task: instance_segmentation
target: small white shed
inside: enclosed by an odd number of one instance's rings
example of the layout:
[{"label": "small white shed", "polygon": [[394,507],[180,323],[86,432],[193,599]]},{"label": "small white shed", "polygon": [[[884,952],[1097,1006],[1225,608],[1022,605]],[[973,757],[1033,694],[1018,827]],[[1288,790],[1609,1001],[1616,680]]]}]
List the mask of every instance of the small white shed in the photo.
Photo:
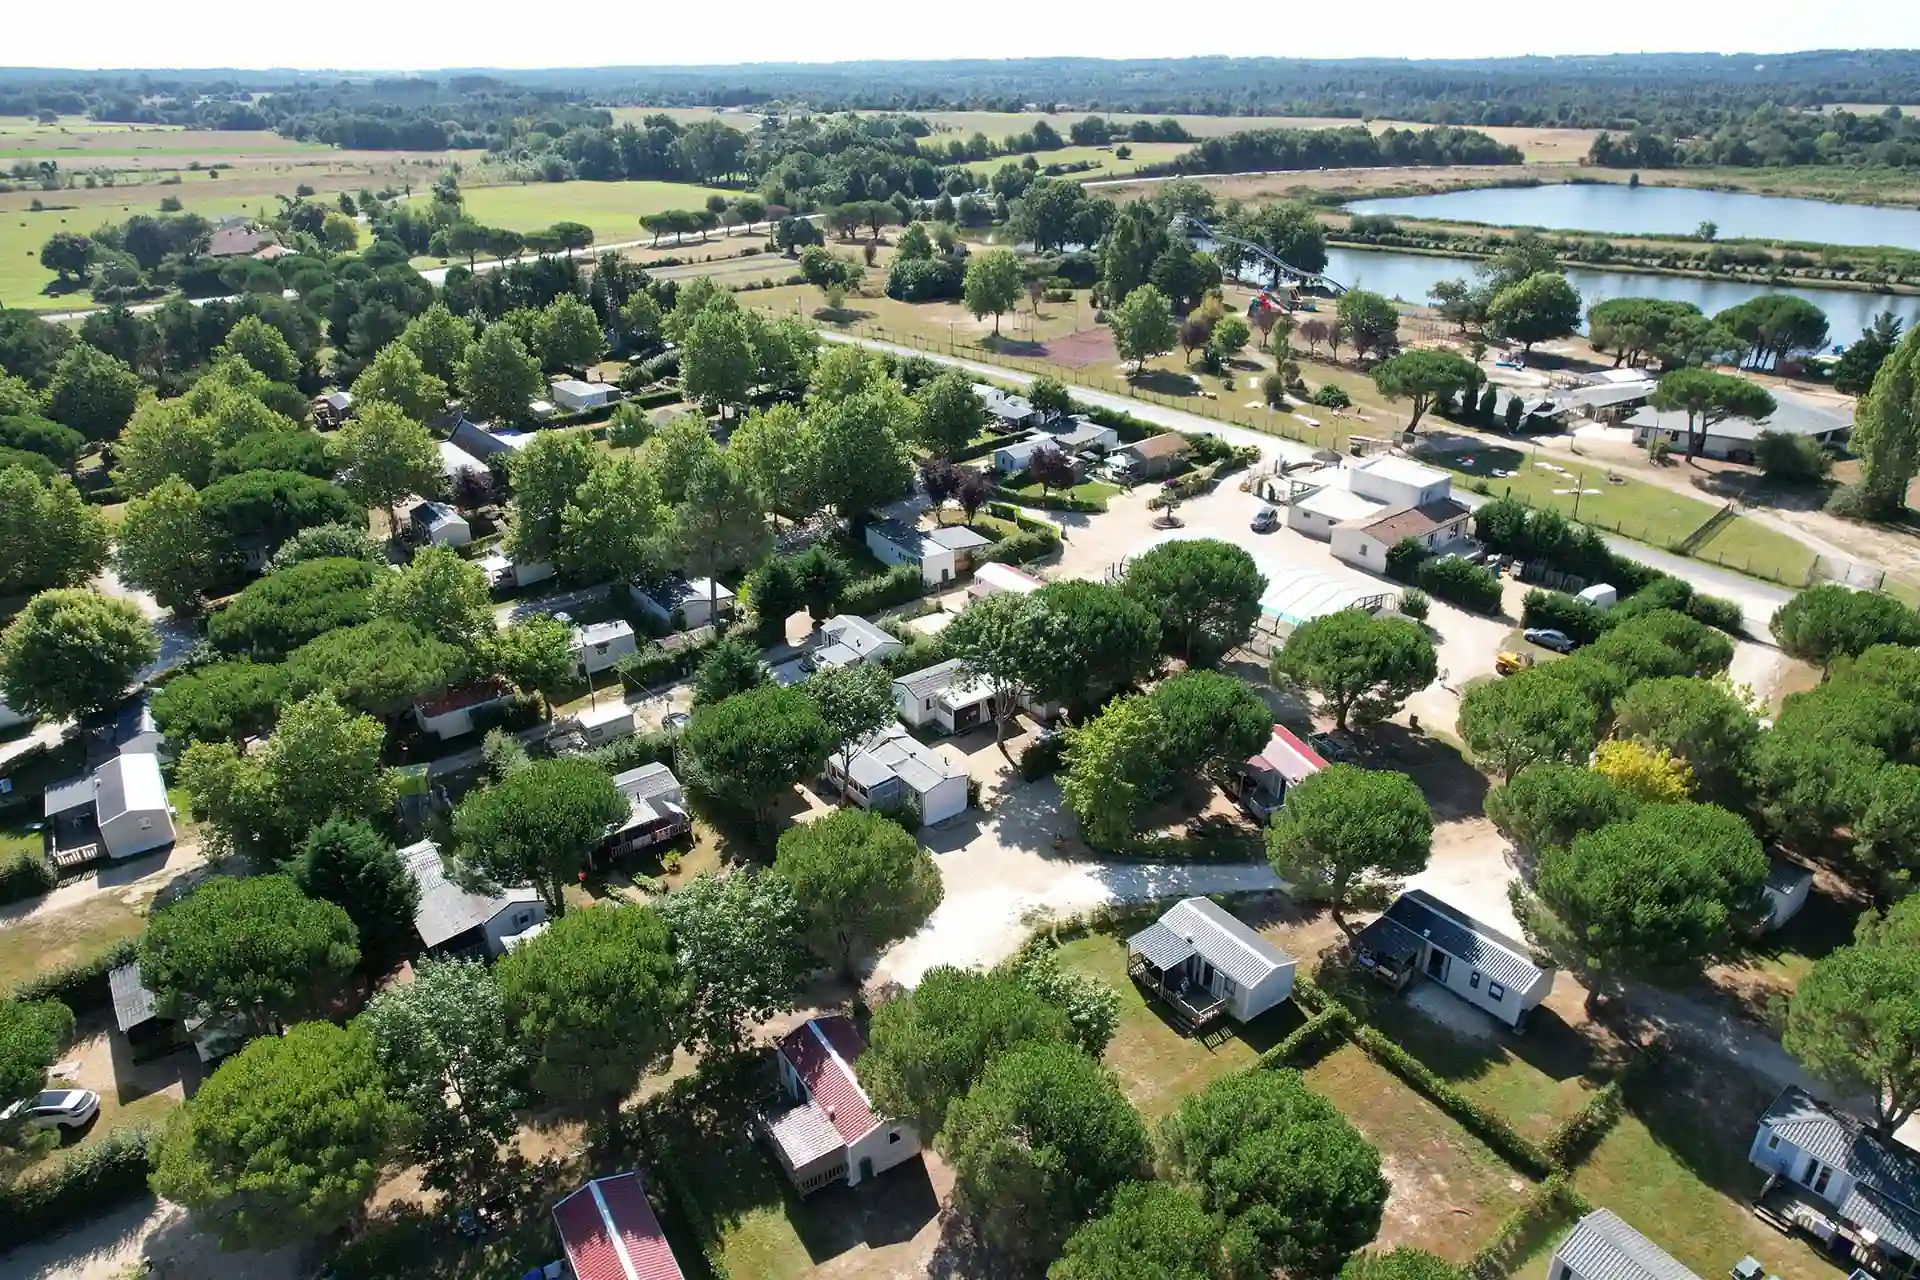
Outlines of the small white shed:
[{"label": "small white shed", "polygon": [[435,546],[456,547],[467,545],[473,540],[469,523],[453,507],[444,503],[430,501],[421,503],[412,510],[411,519],[422,532],[430,544]]},{"label": "small white shed", "polygon": [[575,628],[573,650],[577,674],[585,678],[614,667],[624,658],[637,651],[636,637],[632,625],[621,618]]},{"label": "small white shed", "polygon": [[149,753],[123,753],[97,767],[93,776],[95,815],[103,843],[112,858],[123,858],[175,842],[176,834],[158,757]]},{"label": "small white shed", "polygon": [[597,746],[619,738],[632,735],[636,730],[634,708],[616,699],[579,711],[572,718],[578,726],[583,740],[588,747]]},{"label": "small white shed", "polygon": [[612,402],[617,390],[611,383],[591,383],[578,379],[555,380],[550,387],[550,400],[561,409],[568,412],[577,412],[602,407]]}]

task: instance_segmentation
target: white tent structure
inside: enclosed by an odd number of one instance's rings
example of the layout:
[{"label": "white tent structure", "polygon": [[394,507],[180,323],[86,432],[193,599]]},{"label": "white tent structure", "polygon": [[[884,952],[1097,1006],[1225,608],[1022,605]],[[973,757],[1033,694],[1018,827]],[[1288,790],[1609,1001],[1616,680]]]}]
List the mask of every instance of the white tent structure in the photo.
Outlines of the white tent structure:
[{"label": "white tent structure", "polygon": [[[1356,607],[1371,612],[1386,608],[1396,594],[1376,579],[1344,571],[1331,562],[1325,569],[1296,566],[1249,549],[1268,585],[1259,602],[1264,616],[1261,630],[1289,629],[1309,620]],[[1183,540],[1211,538],[1215,535],[1193,530],[1172,530],[1154,539],[1129,556],[1128,560],[1166,543]],[[1116,581],[1124,572],[1127,559],[1110,568],[1109,578]]]}]

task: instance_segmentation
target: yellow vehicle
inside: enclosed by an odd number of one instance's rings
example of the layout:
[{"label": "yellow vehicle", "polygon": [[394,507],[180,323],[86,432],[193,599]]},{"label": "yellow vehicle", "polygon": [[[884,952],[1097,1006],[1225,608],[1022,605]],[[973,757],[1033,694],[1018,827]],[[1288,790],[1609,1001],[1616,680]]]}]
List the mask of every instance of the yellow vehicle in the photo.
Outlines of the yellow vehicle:
[{"label": "yellow vehicle", "polygon": [[1504,651],[1498,654],[1496,661],[1496,672],[1503,676],[1533,667],[1535,660],[1533,655],[1508,651]]}]

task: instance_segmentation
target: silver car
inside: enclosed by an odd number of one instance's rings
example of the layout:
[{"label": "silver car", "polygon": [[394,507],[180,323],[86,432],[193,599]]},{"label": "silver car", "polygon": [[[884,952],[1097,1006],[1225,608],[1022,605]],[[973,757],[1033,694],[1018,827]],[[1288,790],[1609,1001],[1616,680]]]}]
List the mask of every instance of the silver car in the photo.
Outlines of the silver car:
[{"label": "silver car", "polygon": [[0,1122],[23,1121],[33,1128],[79,1129],[93,1119],[99,1108],[99,1097],[95,1092],[87,1090],[46,1090],[33,1098],[23,1099],[0,1112]]}]

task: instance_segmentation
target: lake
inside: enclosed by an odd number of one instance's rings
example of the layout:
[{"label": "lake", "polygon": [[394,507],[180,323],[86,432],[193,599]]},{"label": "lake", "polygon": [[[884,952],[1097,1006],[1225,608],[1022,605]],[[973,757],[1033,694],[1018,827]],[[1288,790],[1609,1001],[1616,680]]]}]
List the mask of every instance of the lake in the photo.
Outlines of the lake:
[{"label": "lake", "polygon": [[[1786,292],[1807,299],[1828,315],[1833,343],[1845,345],[1857,339],[1875,312],[1890,310],[1905,318],[1909,329],[1920,323],[1920,297],[1881,295],[1861,291],[1791,287],[1775,289],[1746,283],[1677,276],[1577,269],[1564,272],[1581,295],[1583,310],[1601,300],[1629,296],[1694,302],[1707,316],[1765,293]],[[1441,279],[1462,278],[1472,281],[1477,263],[1471,259],[1355,249],[1329,245],[1326,274],[1346,286],[1363,288],[1414,303],[1427,304],[1430,287]]]},{"label": "lake", "polygon": [[1715,222],[1720,238],[1770,239],[1853,246],[1888,246],[1920,250],[1920,210],[1673,187],[1630,187],[1622,183],[1581,183],[1509,189],[1473,189],[1433,195],[1353,201],[1346,206],[1351,212],[1619,235],[1692,235],[1703,220]]}]

